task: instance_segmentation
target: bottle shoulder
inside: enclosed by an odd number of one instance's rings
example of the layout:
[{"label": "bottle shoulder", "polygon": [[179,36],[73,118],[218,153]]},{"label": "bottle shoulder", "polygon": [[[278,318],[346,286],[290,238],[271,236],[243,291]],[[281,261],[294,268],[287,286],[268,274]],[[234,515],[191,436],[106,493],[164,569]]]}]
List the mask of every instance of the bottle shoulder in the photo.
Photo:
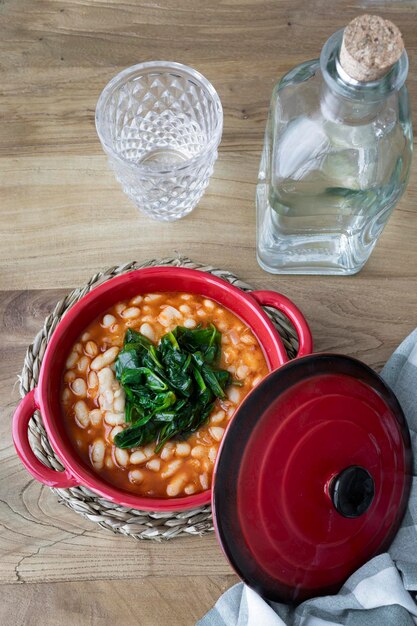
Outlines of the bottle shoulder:
[{"label": "bottle shoulder", "polygon": [[270,106],[270,113],[274,116],[274,108],[278,106],[279,113],[294,118],[301,114],[308,115],[317,112],[327,118],[344,123],[353,124],[360,126],[368,123],[372,118],[376,118],[379,112],[394,104],[395,108],[401,108],[401,118],[405,121],[411,118],[407,86],[403,82],[399,87],[377,97],[368,97],[367,89],[359,87],[342,95],[337,86],[337,79],[329,83],[325,76],[319,59],[313,59],[302,63],[288,71],[276,84],[273,90]]},{"label": "bottle shoulder", "polygon": [[305,83],[314,78],[317,74],[321,75],[319,59],[311,59],[313,60],[306,61],[298,65],[290,70],[277,82],[276,87],[277,92],[281,91],[287,87],[294,86]]},{"label": "bottle shoulder", "polygon": [[[325,82],[317,60],[302,64],[285,75],[275,88],[271,100],[268,129],[273,141],[277,138],[290,126],[300,126],[303,132],[316,131],[320,128],[320,135],[324,132],[328,137],[334,148],[338,145],[340,137],[343,148],[352,141],[354,145],[367,144],[373,140],[380,140],[382,136],[390,134],[396,125],[400,125],[407,136],[411,133],[411,116],[408,93],[405,85],[397,92],[392,93],[378,104],[358,102],[341,97],[330,90]],[[299,136],[294,139],[299,142]]]},{"label": "bottle shoulder", "polygon": [[320,68],[319,60],[315,59],[301,64],[286,73],[276,84],[271,97],[270,107],[269,126],[275,128],[288,123],[292,120],[301,116],[308,117],[313,115],[319,110],[320,96],[324,83]]},{"label": "bottle shoulder", "polygon": [[321,73],[319,61],[315,60],[305,62],[297,66],[285,74],[276,84],[273,90],[271,100],[271,111],[278,101],[282,106],[293,110],[295,114],[310,109],[314,102],[319,101],[319,95],[324,83],[323,77]]}]

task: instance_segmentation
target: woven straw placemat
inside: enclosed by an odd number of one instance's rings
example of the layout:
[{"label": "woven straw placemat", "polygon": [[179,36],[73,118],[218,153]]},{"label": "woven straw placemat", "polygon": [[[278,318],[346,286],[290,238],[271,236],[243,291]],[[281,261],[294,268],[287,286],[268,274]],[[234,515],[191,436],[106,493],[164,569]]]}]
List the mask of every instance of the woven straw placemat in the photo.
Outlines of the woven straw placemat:
[{"label": "woven straw placemat", "polygon": [[[133,538],[158,540],[169,539],[183,535],[202,535],[213,530],[211,511],[210,505],[180,512],[147,512],[119,506],[95,494],[85,487],[75,487],[67,489],[53,489],[61,502],[89,520],[95,522],[104,528]],[[37,384],[40,368],[46,347],[59,321],[72,306],[93,288],[114,277],[137,269],[153,266],[171,266],[191,268],[210,273],[245,291],[253,289],[230,272],[194,262],[185,257],[176,256],[172,258],[155,259],[142,263],[133,262],[110,268],[91,277],[87,284],[71,292],[62,300],[57,303],[54,310],[46,319],[42,328],[27,351],[20,380],[20,392],[22,397],[26,394]],[[50,444],[40,415],[37,411],[29,423],[29,438],[35,454],[46,466],[59,470],[63,469]],[[270,307],[264,307],[278,331],[290,358],[294,357],[298,347],[298,343],[295,331],[285,316]]]}]

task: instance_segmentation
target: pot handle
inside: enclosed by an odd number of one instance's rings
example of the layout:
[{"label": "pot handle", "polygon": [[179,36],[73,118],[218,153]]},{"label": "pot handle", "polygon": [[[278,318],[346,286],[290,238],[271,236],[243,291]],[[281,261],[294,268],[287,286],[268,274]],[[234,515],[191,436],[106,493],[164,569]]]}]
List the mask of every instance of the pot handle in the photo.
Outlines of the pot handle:
[{"label": "pot handle", "polygon": [[264,290],[262,291],[253,291],[249,294],[262,306],[270,306],[282,312],[291,322],[295,328],[298,336],[299,344],[297,355],[299,357],[311,354],[313,349],[313,344],[311,332],[306,320],[301,312],[292,301],[283,295],[273,291]]},{"label": "pot handle", "polygon": [[63,488],[75,487],[79,484],[75,478],[66,470],[61,472],[47,467],[36,457],[29,443],[28,434],[28,424],[35,410],[39,409],[39,405],[37,399],[37,388],[30,391],[20,402],[17,407],[13,416],[13,439],[16,450],[24,466],[33,477],[42,483],[50,487]]}]

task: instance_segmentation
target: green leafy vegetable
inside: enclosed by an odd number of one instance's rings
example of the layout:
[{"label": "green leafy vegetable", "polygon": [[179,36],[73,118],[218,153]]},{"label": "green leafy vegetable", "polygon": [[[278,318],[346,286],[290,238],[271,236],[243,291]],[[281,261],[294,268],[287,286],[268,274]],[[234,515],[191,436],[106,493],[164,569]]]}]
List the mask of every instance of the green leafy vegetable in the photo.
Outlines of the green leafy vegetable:
[{"label": "green leafy vegetable", "polygon": [[116,377],[120,382],[126,394],[125,421],[131,425],[115,436],[115,445],[121,448],[130,448],[147,444],[153,441],[157,444],[156,451],[162,448],[165,442],[173,437],[186,438],[201,426],[211,413],[216,398],[225,398],[225,389],[232,381],[230,373],[216,367],[221,353],[221,334],[214,325],[210,324],[207,328],[198,327],[192,330],[178,326],[172,331],[163,336],[157,347],[137,331],[130,329],[126,332],[123,347],[118,356],[115,366]]}]

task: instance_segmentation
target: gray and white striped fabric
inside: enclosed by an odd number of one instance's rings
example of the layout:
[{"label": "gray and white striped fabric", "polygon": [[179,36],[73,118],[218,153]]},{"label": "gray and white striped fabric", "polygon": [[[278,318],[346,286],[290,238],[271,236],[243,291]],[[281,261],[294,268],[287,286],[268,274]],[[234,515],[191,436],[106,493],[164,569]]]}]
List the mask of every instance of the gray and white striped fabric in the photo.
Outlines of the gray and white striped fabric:
[{"label": "gray and white striped fabric", "polygon": [[397,349],[380,374],[394,391],[405,413],[409,426],[414,455],[412,488],[407,510],[400,529],[388,552],[375,557],[352,575],[337,595],[315,598],[304,602],[296,608],[277,603],[267,603],[255,592],[241,583],[228,590],[218,601],[214,608],[199,621],[197,626],[378,626],[413,626],[417,624],[417,606],[416,602],[417,580],[417,328]]}]

